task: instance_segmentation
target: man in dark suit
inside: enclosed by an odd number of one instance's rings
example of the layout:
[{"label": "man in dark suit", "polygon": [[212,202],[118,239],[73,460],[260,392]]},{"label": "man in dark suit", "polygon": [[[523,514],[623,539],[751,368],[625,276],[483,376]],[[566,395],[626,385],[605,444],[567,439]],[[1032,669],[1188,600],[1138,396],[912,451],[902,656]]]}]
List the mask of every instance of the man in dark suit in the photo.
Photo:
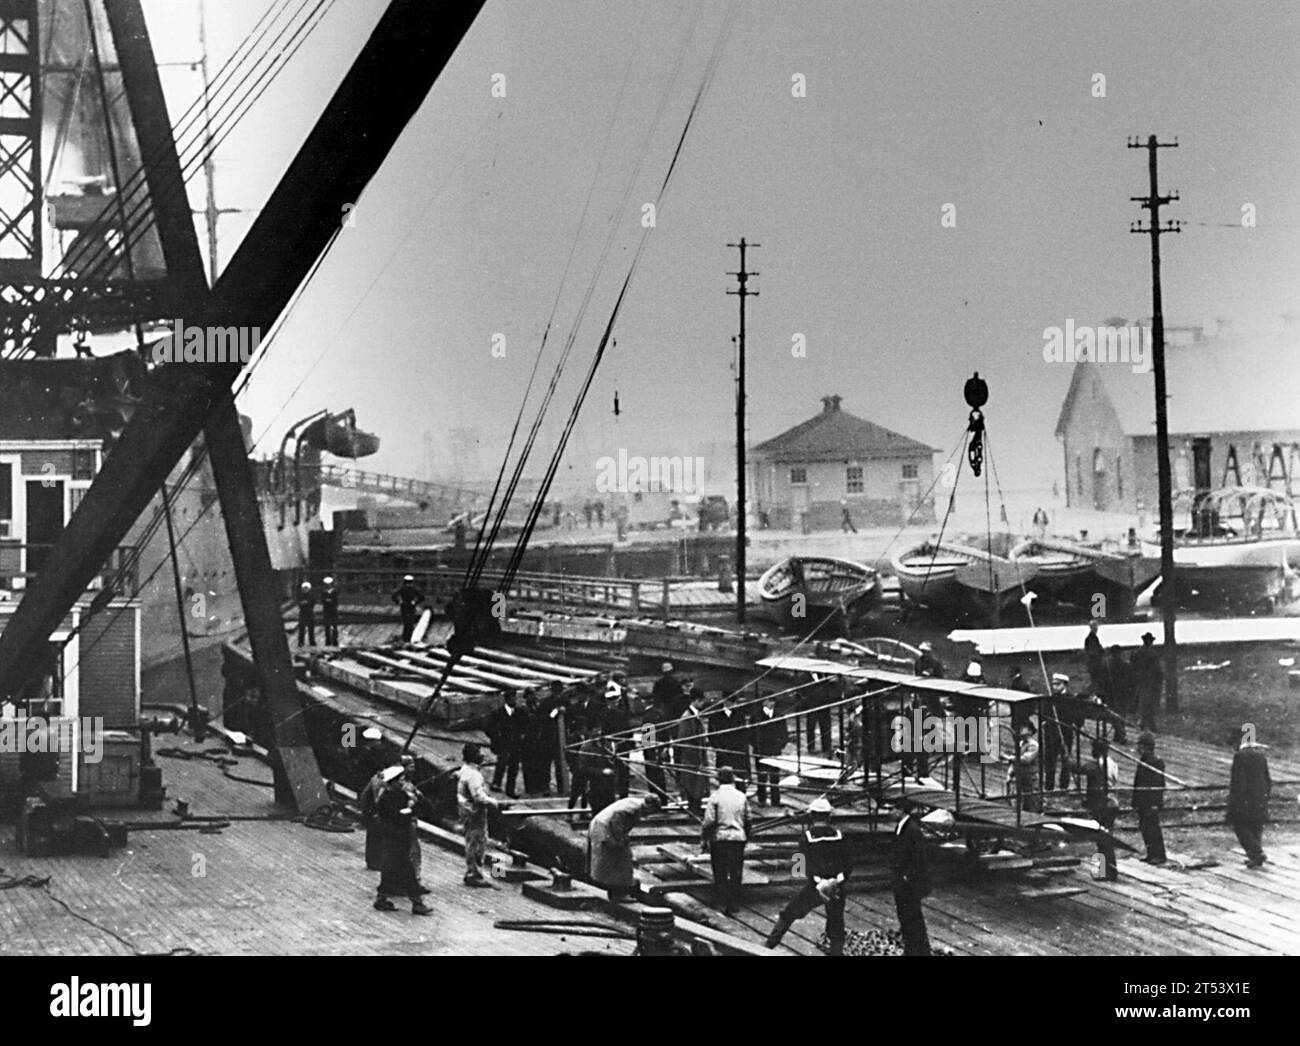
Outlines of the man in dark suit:
[{"label": "man in dark suit", "polygon": [[1133,653],[1130,664],[1133,684],[1138,702],[1139,724],[1142,730],[1152,732],[1157,730],[1157,717],[1163,690],[1163,670],[1159,653],[1154,646],[1155,636],[1148,631],[1142,635],[1143,647]]},{"label": "man in dark suit", "polygon": [[1084,654],[1093,692],[1100,693],[1105,692],[1106,682],[1105,677],[1106,661],[1103,645],[1099,637],[1099,621],[1094,617],[1089,623],[1089,630],[1083,645]]},{"label": "man in dark suit", "polygon": [[492,788],[499,791],[504,783],[506,795],[516,799],[516,783],[522,755],[522,750],[526,727],[526,712],[516,707],[516,695],[508,690],[503,697],[503,705],[490,717],[485,730],[496,759]]},{"label": "man in dark suit", "polygon": [[895,833],[892,857],[892,886],[904,944],[904,955],[931,955],[931,950],[921,901],[932,891],[919,817],[910,800],[903,799],[899,807],[899,819]]},{"label": "man in dark suit", "polygon": [[[1226,820],[1233,828],[1247,856],[1246,867],[1259,868],[1267,859],[1262,848],[1262,835],[1268,814],[1268,802],[1272,785],[1267,759],[1262,746],[1249,739],[1241,739],[1239,748],[1232,763]],[[1234,741],[1238,739],[1234,730]]]},{"label": "man in dark suit", "polygon": [[655,682],[652,689],[652,702],[671,717],[677,716],[683,709],[681,681],[675,673],[673,665],[669,662],[663,662],[661,675]]},{"label": "man in dark suit", "polygon": [[774,757],[782,754],[789,740],[789,734],[786,720],[777,716],[775,699],[769,698],[763,702],[762,709],[754,721],[753,732],[757,779],[757,797],[759,805],[767,805],[767,797],[770,789],[771,805],[780,805],[779,782],[782,774],[779,770],[764,768],[761,761],[766,757]]},{"label": "man in dark suit", "polygon": [[745,710],[738,707],[736,694],[730,694],[725,698],[723,709],[713,714],[709,720],[708,729],[715,751],[715,765],[720,768],[724,766],[731,767],[739,781],[748,781],[752,775],[750,750],[751,744],[749,721]]},{"label": "man in dark suit", "polygon": [[1137,812],[1146,851],[1143,861],[1155,865],[1165,864],[1166,854],[1161,825],[1161,813],[1166,785],[1163,760],[1155,754],[1155,739],[1152,734],[1145,732],[1138,737],[1138,764],[1133,783],[1132,806]]}]

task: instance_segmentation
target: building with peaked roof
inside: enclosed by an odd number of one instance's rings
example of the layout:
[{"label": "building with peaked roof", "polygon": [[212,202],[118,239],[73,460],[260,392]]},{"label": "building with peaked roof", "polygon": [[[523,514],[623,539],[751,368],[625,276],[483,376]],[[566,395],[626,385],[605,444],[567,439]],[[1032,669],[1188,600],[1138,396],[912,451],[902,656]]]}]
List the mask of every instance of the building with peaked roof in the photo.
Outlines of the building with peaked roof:
[{"label": "building with peaked roof", "polygon": [[898,525],[910,519],[927,522],[933,518],[933,502],[920,504],[932,485],[934,448],[844,411],[838,395],[823,396],[821,413],[749,449],[751,505],[756,514],[765,513],[772,527],[822,529],[840,527],[843,503],[848,505],[855,525]]},{"label": "building with peaked roof", "polygon": [[[1252,484],[1300,496],[1300,327],[1289,319],[1286,327],[1274,336],[1238,338],[1225,323],[1211,336],[1199,327],[1166,328],[1166,365],[1170,451],[1174,491]],[[1054,430],[1063,450],[1068,505],[1078,508],[1156,515],[1158,492],[1155,435],[1154,379],[1149,360],[1140,368],[1126,361],[1077,362]],[[1123,327],[1124,320],[1107,320],[1106,326]]]}]

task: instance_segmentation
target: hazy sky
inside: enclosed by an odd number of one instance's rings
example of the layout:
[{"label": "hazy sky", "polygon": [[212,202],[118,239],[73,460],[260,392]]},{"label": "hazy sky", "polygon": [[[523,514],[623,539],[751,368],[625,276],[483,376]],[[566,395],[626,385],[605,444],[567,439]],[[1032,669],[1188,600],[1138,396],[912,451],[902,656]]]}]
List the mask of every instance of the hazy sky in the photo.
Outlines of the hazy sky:
[{"label": "hazy sky", "polygon": [[[710,89],[673,178],[566,462],[570,475],[591,474],[601,454],[697,454],[699,443],[731,439],[736,298],[726,296],[740,235],[760,244],[749,321],[750,438],[758,442],[815,413],[824,393],[842,394],[845,409],[949,451],[965,427],[961,383],[976,368],[990,381],[989,435],[1007,485],[1039,483],[1060,465],[1053,428],[1069,367],[1042,361],[1044,327],[1150,314],[1149,241],[1128,234],[1147,186],[1146,153],[1124,148],[1129,134],[1179,137],[1180,149],[1161,151],[1161,188],[1182,193],[1167,215],[1195,224],[1163,241],[1165,302],[1170,323],[1232,316],[1238,326],[1278,327],[1280,313],[1299,307],[1300,6],[1269,3],[904,3],[740,1]],[[450,429],[477,429],[482,467],[496,467],[572,248],[577,247],[542,370],[548,376],[611,226],[617,231],[556,406],[566,413],[640,235],[641,208],[656,192],[729,6],[723,2],[491,0],[367,193],[240,403],[273,443],[291,421],[319,407],[350,407],[385,443],[369,467],[418,474],[430,431],[436,471],[451,472]],[[338,0],[310,46],[223,153],[220,190],[254,207],[292,154],[384,5],[376,0]],[[252,0],[208,0],[221,14],[211,48],[232,47],[264,5]],[[1258,228],[1239,228],[1242,204],[1257,206]],[[639,168],[638,159],[662,99],[663,117]],[[807,358],[791,356],[793,334],[807,336]],[[492,97],[493,74],[505,74],[506,98]],[[941,227],[944,204],[955,205],[956,228]],[[806,76],[806,97],[792,96],[793,75]],[[506,336],[505,358],[491,354],[496,332]],[[1105,75],[1105,97],[1094,97],[1096,73]],[[222,227],[232,248],[241,222]]]}]

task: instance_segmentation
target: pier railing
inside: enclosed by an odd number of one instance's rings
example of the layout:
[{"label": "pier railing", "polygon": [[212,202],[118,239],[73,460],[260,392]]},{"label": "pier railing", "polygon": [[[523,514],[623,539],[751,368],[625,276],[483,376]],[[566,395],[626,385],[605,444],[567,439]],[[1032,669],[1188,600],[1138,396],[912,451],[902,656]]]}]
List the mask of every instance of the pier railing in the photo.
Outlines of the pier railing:
[{"label": "pier railing", "polygon": [[[672,576],[649,579],[632,579],[535,572],[518,572],[504,593],[508,604],[617,612],[630,615],[656,614],[666,618],[694,610],[710,610],[734,605],[734,592],[728,595],[707,579]],[[341,570],[334,574],[343,603],[389,605],[405,571],[383,570]],[[450,569],[442,571],[409,571],[429,603],[440,609],[463,587],[464,571]],[[504,573],[488,570],[482,573],[481,586],[500,592]],[[680,598],[682,588],[688,585],[699,597],[690,601]]]}]

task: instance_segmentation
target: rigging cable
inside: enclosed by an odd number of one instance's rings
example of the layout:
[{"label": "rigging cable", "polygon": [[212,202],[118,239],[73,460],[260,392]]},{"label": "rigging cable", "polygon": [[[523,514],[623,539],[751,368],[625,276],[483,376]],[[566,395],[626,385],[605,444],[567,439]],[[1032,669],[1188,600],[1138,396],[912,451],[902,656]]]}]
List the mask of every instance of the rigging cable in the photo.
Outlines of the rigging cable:
[{"label": "rigging cable", "polygon": [[[561,375],[569,359],[588,308],[604,270],[619,228],[618,216],[625,211],[665,112],[672,89],[676,83],[699,18],[698,7],[676,56],[674,65],[621,197],[607,220],[608,229],[604,243],[541,402],[515,466],[495,521],[478,558],[472,558],[465,582],[466,590],[478,583],[499,533],[531,452],[539,436],[545,416],[555,395]],[[509,462],[503,460],[502,472]],[[525,406],[521,403],[521,416]],[[526,388],[525,403],[529,393]]]}]

